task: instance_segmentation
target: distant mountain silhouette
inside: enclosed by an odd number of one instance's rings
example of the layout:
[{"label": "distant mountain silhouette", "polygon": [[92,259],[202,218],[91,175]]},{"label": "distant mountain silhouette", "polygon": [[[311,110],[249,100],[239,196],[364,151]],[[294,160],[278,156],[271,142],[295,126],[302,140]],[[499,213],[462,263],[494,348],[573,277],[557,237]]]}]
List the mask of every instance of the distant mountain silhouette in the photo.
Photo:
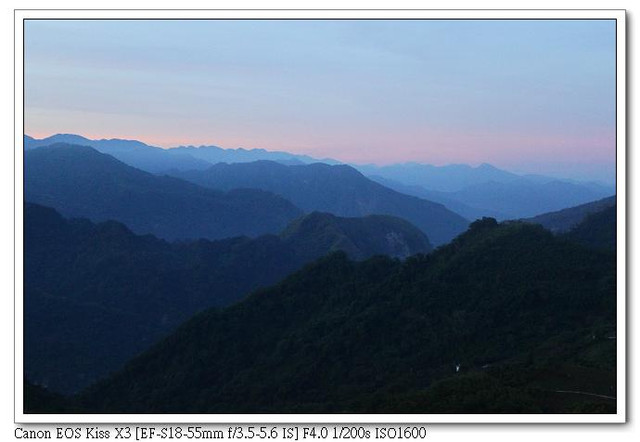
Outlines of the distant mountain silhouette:
[{"label": "distant mountain silhouette", "polygon": [[567,232],[582,222],[589,214],[601,211],[606,208],[611,207],[616,205],[616,196],[612,196],[606,198],[554,212],[542,214],[525,220],[525,221],[540,224],[549,230],[555,233]]},{"label": "distant mountain silhouette", "polygon": [[472,223],[469,231],[429,255],[419,255],[403,263],[380,257],[358,263],[350,262],[342,252],[323,258],[268,289],[262,290],[225,310],[210,310],[193,318],[161,343],[130,362],[123,371],[85,391],[78,403],[88,412],[127,413],[251,413],[484,412],[515,413],[530,412],[615,412],[615,402],[577,395],[559,397],[555,390],[581,389],[596,394],[615,396],[615,345],[604,332],[616,328],[615,256],[593,251],[557,238],[541,227],[522,223],[497,224],[494,219],[486,219]]},{"label": "distant mountain silhouette", "polygon": [[521,176],[497,168],[485,163],[477,167],[473,167],[465,164],[456,164],[440,166],[411,162],[385,166],[363,165],[355,165],[357,169],[367,176],[374,175],[410,186],[419,186],[432,191],[443,192],[455,192],[468,187],[493,181],[507,183],[520,180]]},{"label": "distant mountain silhouette", "polygon": [[515,219],[534,216],[547,212],[555,211],[600,199],[612,195],[606,191],[597,191],[589,187],[568,182],[555,180],[542,184],[525,181],[519,181],[512,183],[506,183],[490,182],[469,187],[460,191],[449,193],[450,197],[467,205],[484,208],[496,212],[504,213],[509,219]]},{"label": "distant mountain silhouette", "polygon": [[468,223],[463,217],[447,209],[442,205],[394,191],[370,180],[350,166],[342,165],[333,166],[321,163],[297,166],[288,166],[269,161],[256,161],[258,162],[233,164],[219,163],[205,170],[174,172],[175,176],[212,189],[226,190],[240,188],[256,188],[272,192],[289,200],[306,212],[319,211],[350,217],[374,214],[398,216],[405,219],[421,229],[435,246],[448,242],[465,229]]},{"label": "distant mountain silhouette", "polygon": [[313,213],[293,222],[280,236],[268,235],[253,239],[244,237],[212,242],[204,240],[172,244],[149,235],[137,236],[121,224],[113,221],[97,224],[81,219],[66,220],[53,209],[27,202],[24,213],[25,225],[25,368],[28,379],[58,392],[73,392],[118,368],[127,360],[148,347],[194,313],[208,307],[229,305],[252,290],[276,282],[308,262],[335,250],[343,250],[357,260],[380,254],[401,257],[431,251],[428,241],[420,230],[397,218],[373,216],[360,219],[346,219],[327,214]]},{"label": "distant mountain silhouette", "polygon": [[561,180],[540,175],[517,175],[484,163],[476,168],[465,165],[452,165],[439,167],[414,163],[408,163],[382,167],[368,166],[358,166],[360,170],[375,181],[400,192],[437,202],[471,220],[487,216],[494,217],[500,220],[523,218],[578,205],[614,194],[616,190],[612,187],[589,182],[585,183],[568,180]]},{"label": "distant mountain silhouette", "polygon": [[139,141],[134,140],[112,139],[92,140],[78,135],[68,134],[59,134],[38,140],[26,135],[24,137],[25,151],[40,147],[59,143],[72,144],[91,147],[100,152],[110,155],[128,165],[152,173],[157,173],[172,169],[182,170],[203,169],[209,167],[210,163],[192,156],[185,152],[171,152],[165,149],[148,145]]},{"label": "distant mountain silhouette", "polygon": [[301,215],[301,211],[287,200],[264,191],[249,189],[222,192],[204,188],[172,177],[154,175],[131,167],[108,155],[102,154],[89,147],[62,144],[25,151],[25,199],[29,201],[53,207],[68,217],[85,217],[95,221],[117,220],[124,223],[136,233],[150,233],[168,240],[205,238],[216,239],[242,235],[253,236],[279,232],[292,220]]},{"label": "distant mountain silhouette", "polygon": [[502,220],[509,218],[506,214],[497,211],[470,206],[455,199],[450,193],[440,191],[428,190],[420,186],[403,184],[397,181],[378,176],[370,175],[370,179],[398,192],[414,196],[442,204],[449,209],[457,213],[470,220],[474,220],[486,217],[491,217]]},{"label": "distant mountain silhouette", "polygon": [[95,140],[72,134],[57,134],[43,139],[36,139],[24,134],[24,144],[26,150],[58,143],[76,144],[91,147],[100,152],[108,154],[125,163],[139,169],[153,173],[163,173],[171,169],[182,170],[203,169],[220,162],[234,163],[251,162],[259,160],[269,160],[289,165],[322,162],[328,164],[341,164],[337,160],[326,158],[321,160],[308,156],[279,151],[270,151],[263,149],[226,149],[215,146],[182,146],[165,149],[149,145],[136,140],[114,139],[103,139]]},{"label": "distant mountain silhouette", "polygon": [[[358,165],[354,167],[377,183],[402,193],[444,205],[448,209],[470,220],[488,216],[501,220],[525,218],[582,204],[614,194],[616,188],[592,182],[579,182],[571,180],[560,180],[542,175],[519,175],[495,167],[486,163],[473,167],[463,164],[442,166],[414,163],[405,163],[386,166]],[[243,163],[267,160],[286,165],[311,165],[317,162],[334,165],[341,164],[333,159],[318,160],[309,156],[261,149],[225,149],[215,146],[183,146],[167,149],[150,146],[135,140],[92,140],[73,134],[59,134],[38,141],[28,136],[24,135],[25,149],[61,142],[90,146],[101,152],[109,154],[129,165],[153,173],[165,173],[178,176],[192,170],[204,170],[219,162],[234,163]],[[339,215],[352,216],[346,212],[335,212],[326,205],[304,209],[333,212]],[[452,236],[445,232],[442,241],[437,236],[431,240],[437,245],[450,240]],[[365,211],[353,214],[359,216],[374,213]],[[412,223],[421,224],[414,217]],[[393,211],[381,213],[396,215]]]},{"label": "distant mountain silhouette", "polygon": [[341,163],[331,158],[318,159],[305,155],[294,154],[281,151],[270,151],[263,149],[246,149],[242,148],[232,149],[224,149],[217,146],[181,146],[169,149],[171,154],[187,154],[195,158],[201,159],[213,164],[224,162],[229,163],[240,163],[264,160],[272,161],[288,165],[299,165],[320,162],[333,165]]}]

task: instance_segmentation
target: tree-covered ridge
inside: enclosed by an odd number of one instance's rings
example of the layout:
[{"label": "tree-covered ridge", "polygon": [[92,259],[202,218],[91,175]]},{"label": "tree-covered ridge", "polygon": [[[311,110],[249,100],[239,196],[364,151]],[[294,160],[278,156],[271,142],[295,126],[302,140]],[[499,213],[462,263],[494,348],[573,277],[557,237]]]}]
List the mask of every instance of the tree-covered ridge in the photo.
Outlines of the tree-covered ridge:
[{"label": "tree-covered ridge", "polygon": [[303,213],[290,202],[269,192],[252,189],[240,189],[223,192],[207,189],[179,179],[166,176],[157,176],[127,165],[108,155],[100,153],[89,147],[64,144],[58,144],[25,151],[25,200],[54,208],[65,216],[88,218],[95,222],[114,220],[121,222],[138,234],[152,234],[168,240],[183,239],[219,239],[242,235],[254,236],[281,231],[291,221]]},{"label": "tree-covered ridge", "polygon": [[363,259],[378,254],[401,258],[405,258],[415,254],[431,251],[432,247],[426,235],[407,221],[396,217],[381,215],[371,215],[364,217],[339,217],[327,213],[314,212],[293,221],[279,236],[288,243],[294,244],[298,254],[303,257],[314,259],[329,252],[342,250],[353,259]]},{"label": "tree-covered ridge", "polygon": [[[551,360],[554,353],[574,351],[577,344],[554,346],[554,341],[569,333],[601,339],[600,330],[615,328],[615,261],[611,255],[594,251],[555,237],[541,227],[518,223],[498,224],[491,218],[474,222],[466,233],[430,254],[414,256],[403,262],[379,256],[357,264],[339,252],[315,262],[270,288],[258,291],[242,302],[223,310],[211,310],[200,314],[179,328],[177,332],[132,361],[121,373],[91,388],[80,399],[85,410],[103,412],[279,412],[441,412],[449,406],[438,407],[429,397],[438,397],[437,380],[457,375],[455,367],[471,374],[488,366],[499,366],[530,357]],[[503,389],[508,399],[524,385],[488,380],[486,396],[490,399]],[[532,408],[506,402],[499,412],[521,412]],[[549,407],[552,412],[567,412],[573,405]],[[484,401],[480,401],[465,412],[481,412]],[[463,385],[456,390],[469,390]]]},{"label": "tree-covered ridge", "polygon": [[403,256],[432,250],[428,240],[421,231],[406,222],[390,217],[375,217],[348,220],[326,214],[312,214],[295,221],[281,236],[267,235],[253,239],[238,237],[224,240],[171,243],[153,237],[136,235],[123,225],[114,221],[97,224],[81,219],[65,219],[53,209],[26,202],[25,207],[25,369],[28,378],[55,391],[73,392],[116,369],[195,313],[207,307],[229,305],[254,289],[275,283],[306,263],[335,250],[344,250],[355,259],[363,259],[376,254]]}]

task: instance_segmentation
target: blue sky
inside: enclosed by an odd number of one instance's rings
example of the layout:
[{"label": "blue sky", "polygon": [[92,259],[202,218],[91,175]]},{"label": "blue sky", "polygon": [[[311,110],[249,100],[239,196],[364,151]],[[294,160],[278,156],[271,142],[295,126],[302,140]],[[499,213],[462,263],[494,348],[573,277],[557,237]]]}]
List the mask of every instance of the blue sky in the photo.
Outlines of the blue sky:
[{"label": "blue sky", "polygon": [[25,131],[38,138],[56,133],[76,133],[93,138],[133,138],[164,147],[182,144],[214,144],[224,147],[255,147],[296,152],[354,162],[384,164],[407,161],[436,164],[485,162],[523,172],[562,174],[575,178],[613,179],[615,164],[615,21],[511,20],[347,20],[333,21],[303,20],[93,21],[27,21],[25,27]]}]

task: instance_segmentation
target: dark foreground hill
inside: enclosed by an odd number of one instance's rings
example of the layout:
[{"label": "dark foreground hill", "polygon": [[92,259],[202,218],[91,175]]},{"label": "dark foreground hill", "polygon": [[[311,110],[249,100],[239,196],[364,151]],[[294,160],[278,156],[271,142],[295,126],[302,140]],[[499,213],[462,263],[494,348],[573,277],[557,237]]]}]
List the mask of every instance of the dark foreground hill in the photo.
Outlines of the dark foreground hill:
[{"label": "dark foreground hill", "polygon": [[343,250],[357,260],[380,254],[402,257],[431,250],[431,246],[422,232],[405,221],[390,217],[370,217],[362,219],[343,219],[327,214],[314,213],[297,220],[288,227],[281,237],[270,235],[252,239],[241,237],[213,242],[202,240],[196,242],[172,244],[151,236],[137,236],[116,221],[94,224],[87,220],[66,220],[52,209],[27,203],[25,207],[25,372],[29,380],[59,392],[73,392],[116,369],[196,312],[208,307],[229,305],[256,288],[275,283],[307,262],[336,250]]},{"label": "dark foreground hill", "polygon": [[[467,232],[429,255],[419,255],[402,262],[379,256],[357,264],[341,253],[327,256],[270,288],[258,291],[244,301],[223,310],[215,309],[197,315],[162,342],[129,363],[123,371],[86,391],[77,402],[84,411],[115,413],[158,413],[403,412],[615,412],[615,348],[608,336],[616,325],[615,259],[613,254],[591,250],[552,235],[539,226],[517,223],[498,225],[493,219],[475,221]],[[575,389],[586,394],[565,393]]]},{"label": "dark foreground hill", "polygon": [[140,234],[149,233],[168,240],[205,238],[218,239],[242,235],[253,236],[281,231],[288,223],[303,213],[287,200],[265,191],[247,189],[222,192],[204,188],[172,177],[154,175],[129,166],[108,155],[102,154],[89,147],[63,144],[36,148],[25,152],[25,200],[54,208],[67,217],[84,217],[96,222],[114,220],[124,223],[133,231]]},{"label": "dark foreground hill", "polygon": [[377,214],[396,216],[407,220],[422,230],[436,246],[447,242],[466,229],[468,221],[459,215],[447,209],[443,205],[394,191],[365,177],[352,167],[344,165],[329,165],[321,163],[288,166],[270,161],[255,161],[257,162],[232,164],[220,163],[207,169],[173,173],[178,177],[211,189],[226,190],[241,188],[254,188],[272,192],[289,200],[306,212],[319,211],[347,217],[355,217]]}]

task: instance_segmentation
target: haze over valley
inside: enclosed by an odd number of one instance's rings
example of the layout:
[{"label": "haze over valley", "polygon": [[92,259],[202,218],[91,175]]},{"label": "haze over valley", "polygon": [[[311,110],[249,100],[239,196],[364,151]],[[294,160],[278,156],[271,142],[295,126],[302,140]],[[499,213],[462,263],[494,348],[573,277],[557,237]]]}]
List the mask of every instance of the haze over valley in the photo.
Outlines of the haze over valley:
[{"label": "haze over valley", "polygon": [[[375,213],[391,213],[400,210],[412,221],[417,221],[405,212],[411,204],[406,195],[441,204],[450,210],[470,221],[487,215],[500,220],[526,218],[592,201],[615,194],[615,186],[599,182],[562,179],[541,175],[519,175],[484,163],[476,167],[460,164],[439,167],[427,164],[407,163],[381,167],[371,165],[343,164],[335,160],[320,160],[307,156],[261,149],[224,149],[214,146],[161,148],[133,140],[112,139],[93,140],[77,135],[59,134],[39,140],[25,135],[25,150],[32,150],[39,146],[61,143],[89,146],[98,151],[110,155],[126,164],[154,174],[174,176],[214,190],[228,190],[238,188],[253,188],[272,192],[289,200],[305,211],[314,210],[327,211],[346,216]],[[446,240],[452,239],[451,232],[437,232],[435,243],[441,244],[440,236]],[[406,202],[395,202],[392,209],[387,200],[396,198]],[[455,234],[461,231],[453,223],[450,230]],[[383,200],[372,201],[372,193]],[[360,192],[353,193],[354,186],[358,187]],[[451,224],[435,221],[436,225]]]}]

